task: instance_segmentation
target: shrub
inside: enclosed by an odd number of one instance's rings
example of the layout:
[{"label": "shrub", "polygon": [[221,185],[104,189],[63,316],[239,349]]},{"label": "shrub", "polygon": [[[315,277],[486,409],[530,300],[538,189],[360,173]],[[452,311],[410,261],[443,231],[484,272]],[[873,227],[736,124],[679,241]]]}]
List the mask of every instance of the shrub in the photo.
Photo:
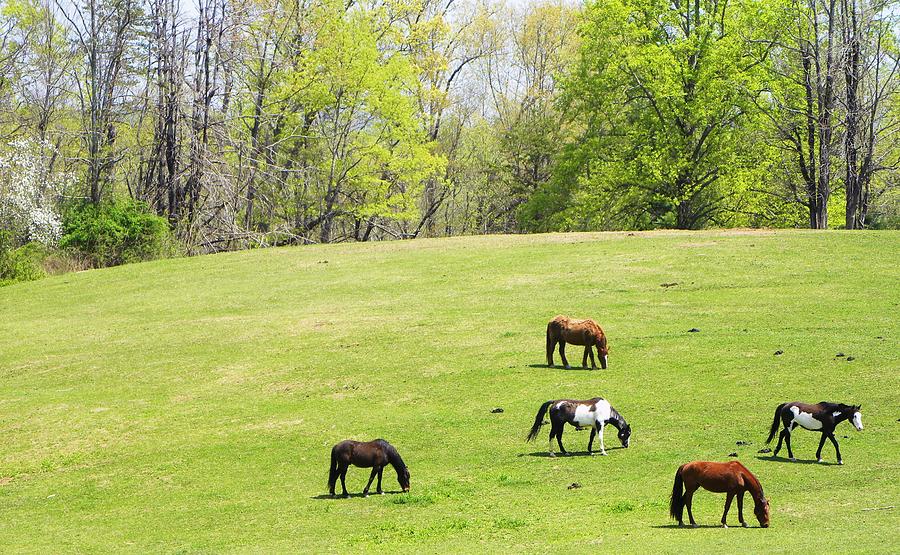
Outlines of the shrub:
[{"label": "shrub", "polygon": [[53,247],[60,238],[60,218],[57,208],[57,200],[73,181],[71,175],[52,171],[50,161],[56,153],[55,147],[48,142],[29,139],[18,139],[0,147],[0,228],[13,232],[6,240],[14,242],[15,247],[34,241]]},{"label": "shrub", "polygon": [[46,248],[40,244],[35,242],[28,243],[18,248],[13,248],[13,234],[9,231],[0,232],[0,286],[23,281],[30,281],[42,278],[46,275],[42,263],[47,254]]},{"label": "shrub", "polygon": [[151,212],[145,204],[130,200],[121,200],[97,205],[86,203],[71,207],[63,216],[63,236],[60,242],[61,247],[78,251],[87,257],[94,266],[110,266],[165,257],[172,253],[174,242],[166,219]]}]

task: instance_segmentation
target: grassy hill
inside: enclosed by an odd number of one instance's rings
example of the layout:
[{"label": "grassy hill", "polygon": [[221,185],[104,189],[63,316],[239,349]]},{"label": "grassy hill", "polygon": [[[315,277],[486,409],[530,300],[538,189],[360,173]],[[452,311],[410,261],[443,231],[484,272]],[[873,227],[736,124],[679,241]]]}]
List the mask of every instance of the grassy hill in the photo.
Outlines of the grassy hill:
[{"label": "grassy hill", "polygon": [[[900,348],[900,232],[737,232],[593,234],[470,238],[277,249],[173,260],[66,275],[0,290],[0,550],[173,552],[270,551],[584,552],[596,548],[619,552],[896,551],[900,538],[900,465]],[[728,528],[677,529],[667,517],[667,503],[676,467],[690,459],[727,460],[732,451],[759,477],[772,504],[772,528],[758,529],[748,500],[749,529],[738,529],[735,505]],[[634,427],[631,449],[612,448],[608,456],[545,458],[547,427],[534,445],[522,442],[540,404],[549,398],[605,396]],[[397,446],[412,470],[412,492],[343,500],[324,498],[330,446],[342,439],[386,438]],[[837,431],[845,466],[812,464],[819,435],[795,433],[796,464],[759,455],[777,403],[791,400],[862,403],[864,432],[843,423]],[[556,313],[595,317],[611,337],[608,371],[543,367],[545,322]],[[699,492],[693,510],[701,526],[718,524],[725,496]],[[566,428],[564,441],[570,451],[584,452],[589,434]],[[359,493],[369,471],[350,468],[347,488]],[[390,467],[384,473],[387,491],[399,490]],[[570,361],[580,363],[581,348],[569,348]],[[833,447],[825,445],[825,460],[835,462]],[[612,430],[606,446],[619,447]]]}]

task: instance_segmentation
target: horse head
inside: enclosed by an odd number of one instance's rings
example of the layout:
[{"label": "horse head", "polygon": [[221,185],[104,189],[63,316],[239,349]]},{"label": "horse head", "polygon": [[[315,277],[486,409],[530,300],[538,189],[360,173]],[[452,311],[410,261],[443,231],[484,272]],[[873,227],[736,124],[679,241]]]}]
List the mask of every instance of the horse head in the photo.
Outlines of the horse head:
[{"label": "horse head", "polygon": [[600,360],[601,368],[603,369],[607,369],[609,348],[605,334],[601,330],[596,346]]},{"label": "horse head", "polygon": [[856,405],[849,408],[850,412],[852,412],[851,421],[852,425],[859,431],[863,431],[863,425],[861,419],[861,405]]},{"label": "horse head", "polygon": [[770,521],[770,507],[768,498],[764,498],[762,502],[755,504],[754,512],[759,522],[761,527],[765,528],[769,527]]},{"label": "horse head", "polygon": [[632,433],[630,425],[626,423],[621,428],[618,433],[618,437],[621,443],[624,448],[629,448],[631,433]]},{"label": "horse head", "polygon": [[410,473],[407,467],[403,467],[402,471],[398,472],[398,482],[401,487],[403,492],[409,492],[410,488]]}]

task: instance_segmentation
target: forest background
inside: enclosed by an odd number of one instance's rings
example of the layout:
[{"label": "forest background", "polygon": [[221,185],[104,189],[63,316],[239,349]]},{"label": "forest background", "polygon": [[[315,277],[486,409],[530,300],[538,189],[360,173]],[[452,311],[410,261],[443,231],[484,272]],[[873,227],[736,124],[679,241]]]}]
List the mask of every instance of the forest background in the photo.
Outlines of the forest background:
[{"label": "forest background", "polygon": [[39,277],[45,274],[168,256],[280,245],[500,233],[714,227],[900,228],[900,1],[891,0],[591,0],[583,4],[553,0],[508,3],[485,0],[1,0],[0,5],[0,283]]}]

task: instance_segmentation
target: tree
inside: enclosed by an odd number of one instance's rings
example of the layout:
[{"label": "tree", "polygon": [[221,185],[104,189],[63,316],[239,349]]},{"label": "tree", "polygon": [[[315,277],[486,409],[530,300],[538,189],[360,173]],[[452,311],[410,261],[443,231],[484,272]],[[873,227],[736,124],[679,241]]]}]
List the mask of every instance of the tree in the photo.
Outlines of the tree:
[{"label": "tree", "polygon": [[138,5],[132,0],[88,0],[74,5],[63,5],[57,0],[58,7],[68,22],[80,59],[75,78],[83,123],[81,133],[85,151],[86,183],[92,204],[99,204],[111,172],[117,160],[114,149],[121,107],[126,99],[124,87],[131,53],[131,48],[137,29]]},{"label": "tree", "polygon": [[[889,112],[891,101],[898,96],[898,73],[900,58],[896,54],[897,38],[894,34],[897,28],[897,13],[900,3],[893,1],[840,0],[840,22],[843,57],[845,128],[844,149],[846,206],[845,211],[845,225],[847,229],[860,229],[865,227],[873,190],[873,181],[878,173],[898,169],[898,157],[884,143],[896,142],[896,136],[900,126],[900,119]],[[884,192],[881,187],[874,191],[876,196]]]},{"label": "tree", "polygon": [[589,211],[628,214],[627,225],[692,229],[714,222],[725,223],[726,204],[744,190],[729,183],[739,175],[742,150],[747,148],[745,128],[747,113],[753,109],[753,90],[762,78],[761,67],[770,47],[761,38],[770,33],[764,5],[752,2],[722,2],[714,0],[669,3],[653,0],[599,0],[587,6],[580,60],[566,86],[565,110],[573,114],[582,129],[577,139],[560,162],[569,183],[578,183],[578,190],[571,185],[559,188],[567,199],[562,205],[584,201],[596,204]]}]

